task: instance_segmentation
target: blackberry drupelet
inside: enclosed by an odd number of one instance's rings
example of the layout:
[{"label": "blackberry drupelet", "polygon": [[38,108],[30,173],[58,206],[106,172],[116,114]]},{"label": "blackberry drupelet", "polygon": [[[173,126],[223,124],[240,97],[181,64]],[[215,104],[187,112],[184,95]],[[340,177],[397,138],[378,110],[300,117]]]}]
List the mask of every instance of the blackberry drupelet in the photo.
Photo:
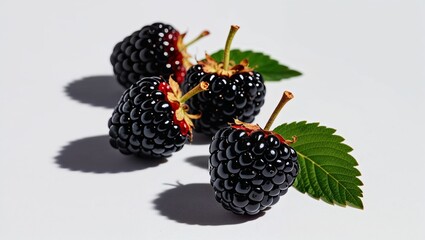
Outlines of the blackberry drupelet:
[{"label": "blackberry drupelet", "polygon": [[191,140],[191,127],[193,126],[191,120],[199,116],[187,114],[188,109],[184,101],[200,91],[206,90],[208,86],[203,83],[188,95],[182,97],[178,84],[170,78],[169,83],[161,77],[145,77],[134,84],[124,92],[113,112],[112,116],[108,123],[110,139],[110,144],[124,154],[134,154],[142,156],[149,156],[157,158],[162,157],[169,157],[172,153],[182,149],[187,139]]},{"label": "blackberry drupelet", "polygon": [[191,66],[189,59],[190,57],[186,50],[188,46],[203,37],[210,33],[206,30],[194,40],[187,44],[183,44],[183,39],[186,34],[181,34],[174,28],[170,25],[162,23],[153,23],[155,24],[145,26],[140,30],[135,32],[116,44],[110,57],[110,61],[113,66],[113,70],[119,83],[126,88],[139,80],[143,77],[156,76],[161,76],[167,79],[171,74],[180,84],[184,79],[187,68]]},{"label": "blackberry drupelet", "polygon": [[226,209],[231,211],[236,214],[241,214],[254,215],[278,202],[281,196],[285,195],[291,185],[294,183],[299,171],[299,167],[296,151],[288,145],[292,141],[287,141],[277,134],[267,129],[269,128],[262,129],[257,125],[245,123],[236,120],[230,127],[220,129],[215,135],[209,149],[210,153],[209,164],[210,182],[215,192],[216,200]]},{"label": "blackberry drupelet", "polygon": [[211,86],[209,91],[201,93],[188,101],[191,111],[195,113],[202,112],[202,117],[198,120],[194,121],[195,130],[210,135],[214,135],[219,129],[224,127],[234,119],[238,119],[244,122],[253,122],[260,109],[264,104],[264,100],[266,92],[266,88],[261,74],[248,67],[248,61],[243,61],[239,64],[230,63],[230,46],[234,35],[239,27],[237,26],[232,26],[226,44],[223,63],[218,63],[213,59],[207,55],[205,60],[189,68],[182,86],[184,91],[189,91],[201,81],[207,81]]}]

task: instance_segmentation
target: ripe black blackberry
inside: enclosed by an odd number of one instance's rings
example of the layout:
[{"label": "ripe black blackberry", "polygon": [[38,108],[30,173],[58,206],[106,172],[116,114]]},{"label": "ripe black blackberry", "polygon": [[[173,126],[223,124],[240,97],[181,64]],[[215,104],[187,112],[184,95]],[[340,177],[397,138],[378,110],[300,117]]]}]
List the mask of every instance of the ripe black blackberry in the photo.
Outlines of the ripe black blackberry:
[{"label": "ripe black blackberry", "polygon": [[156,76],[161,76],[167,79],[172,73],[175,80],[180,83],[184,80],[187,68],[191,66],[189,59],[190,57],[186,50],[188,46],[203,37],[210,33],[204,30],[196,39],[186,44],[182,44],[185,34],[181,34],[174,28],[170,25],[162,23],[153,23],[155,24],[145,26],[140,30],[125,38],[120,42],[116,44],[110,57],[111,63],[118,82],[126,88],[135,83],[143,77]]},{"label": "ripe black blackberry", "polygon": [[[214,189],[216,200],[226,209],[238,214],[243,214],[254,215],[274,204],[278,202],[280,197],[284,195],[292,185],[299,171],[299,167],[296,151],[288,145],[292,141],[287,141],[277,134],[268,130],[275,117],[280,109],[278,109],[272,116],[265,128],[261,129],[258,125],[248,124],[236,120],[230,127],[222,128],[216,133],[210,146],[209,170],[211,178],[210,182]],[[289,92],[285,92],[284,97],[279,106],[283,106],[292,96]]]},{"label": "ripe black blackberry", "polygon": [[188,114],[188,107],[184,102],[195,94],[208,88],[208,84],[202,82],[192,91],[183,96],[181,94],[178,83],[169,78],[169,83],[161,77],[145,77],[134,84],[124,92],[113,112],[112,116],[108,123],[110,139],[110,144],[124,154],[134,154],[143,156],[160,157],[169,157],[172,153],[182,149],[187,139],[191,140],[192,134],[192,129],[193,123],[190,121],[200,116]]},{"label": "ripe black blackberry", "polygon": [[208,82],[211,86],[209,90],[198,95],[188,101],[187,103],[193,113],[203,112],[202,118],[194,121],[195,131],[204,133],[208,135],[212,135],[220,129],[226,126],[236,118],[244,122],[253,122],[260,109],[264,104],[264,99],[266,92],[266,88],[261,74],[248,67],[248,61],[243,61],[239,64],[231,66],[229,61],[230,57],[230,48],[231,42],[239,26],[232,26],[226,44],[224,52],[224,63],[218,63],[207,55],[205,60],[189,68],[182,86],[183,90],[186,92],[196,86],[199,82],[204,81]]}]

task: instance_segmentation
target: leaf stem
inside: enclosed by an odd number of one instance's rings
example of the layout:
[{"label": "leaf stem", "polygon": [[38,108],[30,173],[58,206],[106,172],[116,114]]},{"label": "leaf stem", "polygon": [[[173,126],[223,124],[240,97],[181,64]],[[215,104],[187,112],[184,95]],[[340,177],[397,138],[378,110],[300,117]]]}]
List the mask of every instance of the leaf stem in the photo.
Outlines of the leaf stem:
[{"label": "leaf stem", "polygon": [[186,44],[184,44],[183,49],[185,49],[189,46],[193,44],[204,37],[209,35],[211,33],[207,30],[205,30],[199,34],[196,38],[190,41]]},{"label": "leaf stem", "polygon": [[236,25],[231,25],[231,26],[226,42],[224,51],[223,68],[225,71],[229,70],[230,54],[230,49],[232,41],[236,33],[240,27]]},{"label": "leaf stem", "polygon": [[284,91],[283,95],[280,101],[270,117],[265,127],[264,126],[264,130],[268,131],[271,127],[275,119],[280,112],[284,105],[294,97],[292,93],[288,91]]},{"label": "leaf stem", "polygon": [[195,95],[203,91],[204,91],[208,90],[209,84],[207,82],[203,81],[204,82],[200,82],[197,86],[193,88],[188,92],[181,97],[179,101],[182,105],[184,103],[189,99]]}]

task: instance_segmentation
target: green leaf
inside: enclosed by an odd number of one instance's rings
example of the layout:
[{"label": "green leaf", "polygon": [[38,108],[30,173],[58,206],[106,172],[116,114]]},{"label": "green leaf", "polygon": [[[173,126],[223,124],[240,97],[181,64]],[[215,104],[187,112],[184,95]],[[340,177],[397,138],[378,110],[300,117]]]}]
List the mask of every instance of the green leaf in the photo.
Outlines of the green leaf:
[{"label": "green leaf", "polygon": [[[260,52],[249,51],[242,51],[238,49],[233,49],[230,53],[230,60],[236,63],[240,63],[242,60],[247,59],[249,63],[249,66],[253,68],[263,76],[264,80],[276,81],[293,77],[300,76],[301,73],[286,66],[281,64],[276,60],[273,59],[269,56]],[[212,58],[219,62],[223,61],[224,54],[224,50],[221,50],[211,55]]]},{"label": "green leaf", "polygon": [[363,184],[357,177],[361,175],[356,167],[359,163],[349,154],[353,149],[343,143],[344,139],[340,136],[334,134],[337,130],[319,125],[319,123],[308,123],[304,121],[302,122],[295,122],[288,124],[283,124],[272,130],[286,139],[291,139],[293,135],[298,137],[297,141],[291,145],[297,152],[300,167],[300,171],[294,183],[294,187],[301,192],[307,194],[316,199],[320,199],[331,204],[337,204],[343,206],[350,206],[363,209],[363,204],[361,198],[363,194],[360,188]]}]

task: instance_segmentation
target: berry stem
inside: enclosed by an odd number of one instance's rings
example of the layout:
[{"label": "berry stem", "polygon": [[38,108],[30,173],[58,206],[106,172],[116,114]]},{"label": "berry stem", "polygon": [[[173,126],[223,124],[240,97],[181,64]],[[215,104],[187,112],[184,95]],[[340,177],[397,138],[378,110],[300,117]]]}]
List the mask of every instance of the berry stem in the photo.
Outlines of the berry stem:
[{"label": "berry stem", "polygon": [[184,48],[182,49],[185,49],[189,46],[193,44],[204,37],[209,35],[210,33],[209,31],[205,30],[199,34],[196,38],[190,41],[182,47]]},{"label": "berry stem", "polygon": [[207,82],[203,81],[204,82],[201,82],[195,87],[181,97],[179,101],[182,104],[186,102],[189,99],[195,95],[203,91],[204,91],[208,90],[209,84]]},{"label": "berry stem", "polygon": [[236,25],[232,25],[229,32],[226,42],[224,51],[223,68],[226,72],[227,71],[229,70],[230,54],[230,49],[232,41],[236,33],[240,27]]},{"label": "berry stem", "polygon": [[279,114],[284,105],[294,97],[292,93],[288,91],[284,91],[283,95],[280,101],[270,117],[265,127],[264,126],[264,130],[269,131],[269,130],[278,114]]}]

